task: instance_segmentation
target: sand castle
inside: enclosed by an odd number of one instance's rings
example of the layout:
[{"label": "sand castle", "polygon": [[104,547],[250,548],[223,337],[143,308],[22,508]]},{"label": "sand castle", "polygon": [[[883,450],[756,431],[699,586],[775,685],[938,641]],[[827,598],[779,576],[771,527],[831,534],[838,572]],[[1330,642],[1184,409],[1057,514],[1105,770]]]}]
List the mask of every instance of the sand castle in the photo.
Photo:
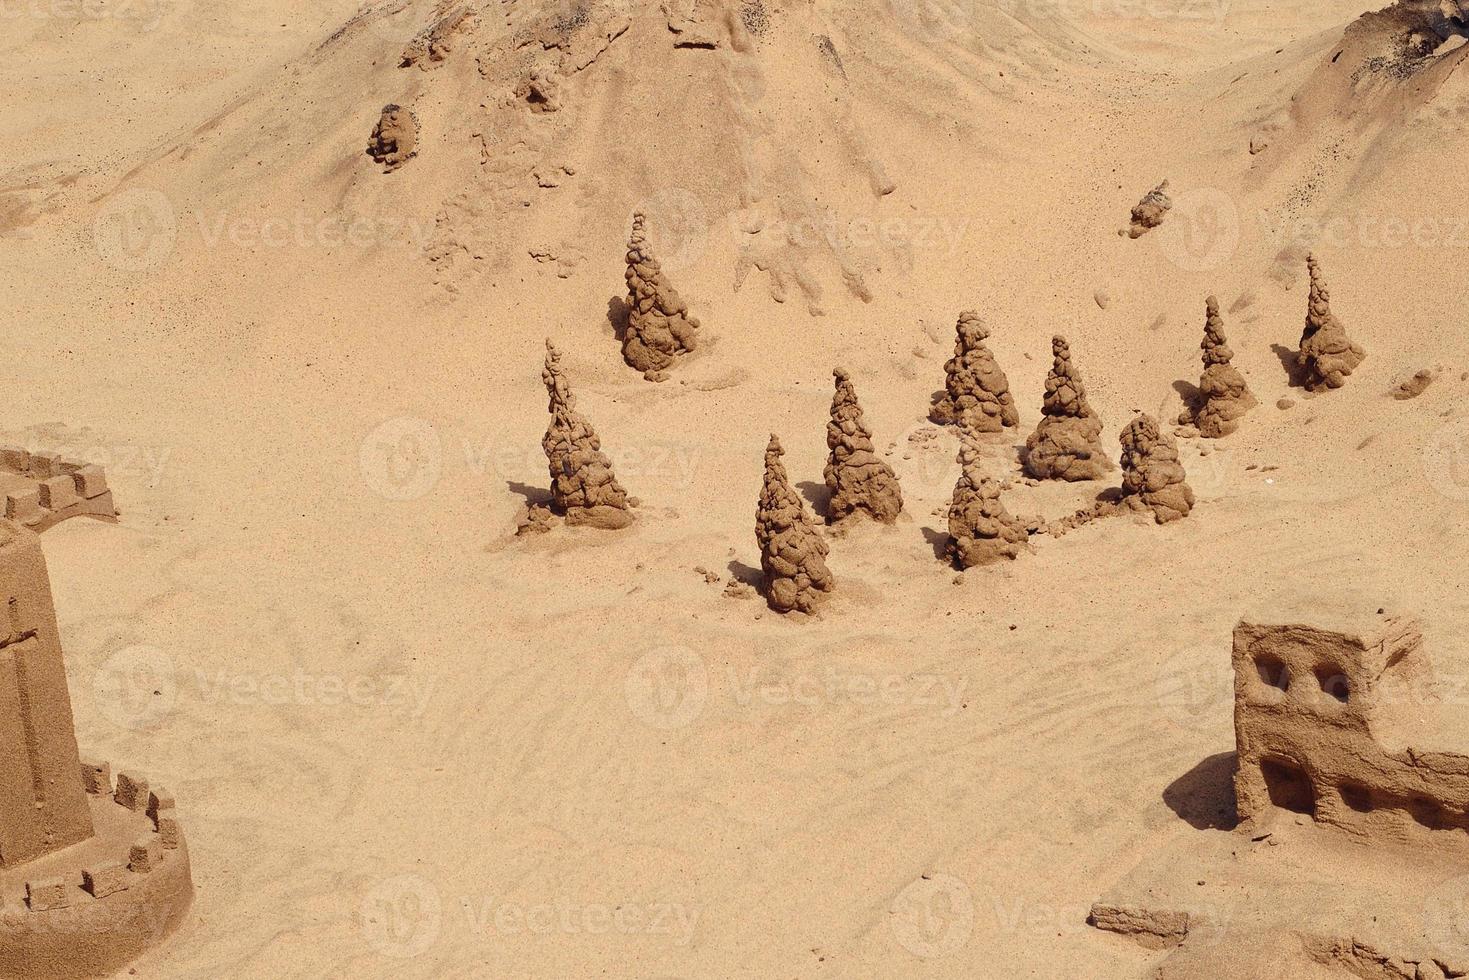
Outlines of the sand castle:
[{"label": "sand castle", "polygon": [[945,364],[946,381],[945,392],[934,404],[929,417],[939,424],[963,424],[977,432],[998,432],[1018,425],[1019,417],[1007,378],[984,342],[991,331],[975,311],[967,311],[960,314],[956,327],[955,355]]},{"label": "sand castle", "polygon": [[901,489],[893,469],[877,455],[850,377],[845,370],[838,368],[834,370],[835,391],[831,406],[831,417],[827,425],[827,444],[830,451],[823,477],[831,495],[828,511],[828,522],[836,522],[862,512],[883,523],[892,524],[903,508]]},{"label": "sand castle", "polygon": [[606,529],[623,529],[633,522],[632,503],[613,473],[611,461],[600,449],[600,440],[592,426],[578,410],[560,364],[560,352],[548,338],[542,378],[549,396],[549,409],[552,418],[541,443],[548,460],[552,494],[552,510],[571,524]]},{"label": "sand castle", "polygon": [[189,859],[171,794],[132,772],[118,773],[115,788],[109,765],[79,759],[49,576],[36,532],[9,520],[0,522],[0,587],[5,601],[0,626],[0,975],[55,978],[101,975],[117,970],[177,927],[192,899]]},{"label": "sand castle", "polygon": [[1134,509],[1150,509],[1159,525],[1188,516],[1195,502],[1194,493],[1187,483],[1174,438],[1161,430],[1156,420],[1150,415],[1140,414],[1120,433],[1123,502]]},{"label": "sand castle", "polygon": [[649,381],[666,380],[667,371],[680,356],[696,349],[699,321],[689,315],[687,306],[665,276],[647,241],[644,214],[635,213],[628,247],[625,277],[628,291],[628,321],[623,336],[623,356],[628,365],[642,372]]},{"label": "sand castle", "polygon": [[1144,196],[1131,212],[1131,224],[1128,231],[1129,237],[1136,239],[1161,224],[1165,216],[1172,207],[1172,201],[1167,192],[1169,182],[1165,180]]},{"label": "sand castle", "polygon": [[765,593],[769,606],[779,612],[812,612],[823,594],[832,591],[834,580],[825,563],[828,545],[806,511],[804,503],[792,487],[781,459],[784,452],[777,437],[772,433],[765,454],[765,471],[756,516],[756,535],[760,546]]},{"label": "sand castle", "polygon": [[392,172],[405,164],[415,156],[418,139],[418,120],[411,110],[395,104],[384,105],[380,118],[373,131],[366,151],[375,161],[384,167],[384,172]]},{"label": "sand castle", "polygon": [[1024,462],[1026,471],[1035,478],[1074,481],[1098,479],[1114,468],[1099,442],[1102,424],[1088,403],[1082,378],[1071,363],[1069,347],[1064,338],[1056,335],[1053,339],[1053,365],[1047,377],[1042,420],[1027,441]]},{"label": "sand castle", "polygon": [[4,517],[39,532],[73,516],[86,516],[108,521],[116,520],[116,509],[104,470],[99,466],[53,453],[31,452],[19,447],[0,447],[0,490],[5,496]]},{"label": "sand castle", "polygon": [[1199,384],[1198,403],[1190,410],[1186,410],[1179,418],[1180,424],[1193,424],[1204,438],[1220,438],[1237,430],[1240,418],[1258,404],[1242,376],[1231,364],[1233,352],[1227,345],[1218,299],[1210,295],[1206,301],[1206,321],[1204,337],[1201,345],[1204,368]]},{"label": "sand castle", "polygon": [[1025,524],[1010,514],[1001,498],[1002,484],[981,472],[982,451],[971,435],[963,438],[958,460],[961,466],[961,475],[955,487],[948,514],[949,536],[945,551],[957,567],[964,569],[1016,558],[1028,546],[1029,534]]},{"label": "sand castle", "polygon": [[1301,339],[1297,362],[1304,374],[1303,382],[1308,389],[1315,391],[1340,388],[1346,379],[1365,358],[1365,350],[1348,337],[1344,327],[1331,311],[1329,290],[1324,281],[1314,254],[1307,256],[1310,286],[1306,324]]}]

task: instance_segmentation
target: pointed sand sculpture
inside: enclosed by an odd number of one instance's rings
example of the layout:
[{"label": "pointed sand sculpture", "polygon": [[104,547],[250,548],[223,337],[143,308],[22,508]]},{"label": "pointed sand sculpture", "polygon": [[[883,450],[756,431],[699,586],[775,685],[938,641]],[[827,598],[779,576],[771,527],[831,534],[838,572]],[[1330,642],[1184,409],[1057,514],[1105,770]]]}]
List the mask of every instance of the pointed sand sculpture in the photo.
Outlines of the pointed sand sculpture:
[{"label": "pointed sand sculpture", "polygon": [[1102,424],[1089,404],[1081,377],[1071,362],[1069,346],[1064,338],[1056,335],[1053,339],[1053,365],[1047,377],[1042,420],[1027,441],[1024,461],[1027,472],[1034,478],[1073,481],[1099,479],[1114,467],[1099,442]]},{"label": "pointed sand sculpture", "polygon": [[834,580],[825,563],[829,546],[808,515],[803,502],[792,487],[781,459],[783,450],[777,437],[772,433],[765,454],[765,472],[756,515],[756,533],[760,548],[766,598],[770,608],[783,613],[794,611],[812,613],[823,594],[832,591]]},{"label": "pointed sand sculpture", "polygon": [[825,482],[830,492],[829,522],[834,523],[862,512],[882,523],[892,524],[903,508],[901,489],[893,469],[877,455],[850,377],[845,370],[838,368],[834,371],[835,391],[831,406],[831,417],[827,425],[827,443],[830,453],[824,472]]},{"label": "pointed sand sculpture", "polygon": [[650,381],[666,380],[668,371],[680,357],[697,348],[699,321],[689,315],[687,305],[668,281],[647,240],[645,216],[640,212],[635,214],[626,259],[625,279],[628,291],[628,320],[623,337],[623,356],[627,364],[639,371]]}]

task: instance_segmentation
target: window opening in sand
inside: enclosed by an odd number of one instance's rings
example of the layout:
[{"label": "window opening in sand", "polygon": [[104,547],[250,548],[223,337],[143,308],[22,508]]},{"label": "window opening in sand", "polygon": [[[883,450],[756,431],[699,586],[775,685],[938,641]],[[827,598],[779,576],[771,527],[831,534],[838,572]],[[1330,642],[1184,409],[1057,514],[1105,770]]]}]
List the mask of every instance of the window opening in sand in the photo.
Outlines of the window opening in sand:
[{"label": "window opening in sand", "polygon": [[1288,760],[1273,758],[1263,760],[1261,764],[1262,773],[1272,804],[1280,808],[1315,817],[1316,809],[1315,794],[1309,779],[1303,768]]}]

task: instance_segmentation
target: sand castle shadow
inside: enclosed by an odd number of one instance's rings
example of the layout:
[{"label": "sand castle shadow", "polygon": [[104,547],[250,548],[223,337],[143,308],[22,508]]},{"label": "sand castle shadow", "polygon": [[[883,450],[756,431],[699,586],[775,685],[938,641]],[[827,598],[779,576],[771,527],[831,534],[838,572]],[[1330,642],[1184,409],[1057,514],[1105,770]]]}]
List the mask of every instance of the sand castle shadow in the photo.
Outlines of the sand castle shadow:
[{"label": "sand castle shadow", "polygon": [[947,550],[950,537],[946,531],[941,531],[927,527],[921,528],[924,539],[931,545],[935,558],[946,564],[951,564],[951,557]]},{"label": "sand castle shadow", "polygon": [[1239,824],[1233,778],[1236,768],[1236,752],[1230,751],[1208,757],[1168,786],[1162,794],[1164,802],[1181,818],[1191,826],[1200,830],[1232,830]]},{"label": "sand castle shadow", "polygon": [[1294,388],[1306,388],[1305,373],[1297,361],[1298,351],[1287,348],[1279,343],[1272,343],[1271,348],[1279,359],[1288,379],[1288,386]]},{"label": "sand castle shadow", "polygon": [[1173,389],[1180,395],[1185,406],[1191,410],[1196,409],[1202,401],[1202,391],[1196,384],[1183,380],[1175,380],[1172,384]]},{"label": "sand castle shadow", "polygon": [[759,588],[763,583],[763,572],[758,568],[747,565],[737,560],[731,560],[727,565],[727,570],[733,579],[751,587]]},{"label": "sand castle shadow", "polygon": [[802,481],[796,485],[806,500],[812,507],[816,515],[824,519],[829,516],[831,493],[825,483],[818,483],[814,481]]},{"label": "sand castle shadow", "polygon": [[523,498],[525,506],[542,505],[549,505],[553,496],[547,488],[533,486],[515,481],[507,481],[507,490]]},{"label": "sand castle shadow", "polygon": [[615,295],[608,299],[606,318],[617,340],[622,341],[629,323],[630,315],[630,307],[623,297]]}]

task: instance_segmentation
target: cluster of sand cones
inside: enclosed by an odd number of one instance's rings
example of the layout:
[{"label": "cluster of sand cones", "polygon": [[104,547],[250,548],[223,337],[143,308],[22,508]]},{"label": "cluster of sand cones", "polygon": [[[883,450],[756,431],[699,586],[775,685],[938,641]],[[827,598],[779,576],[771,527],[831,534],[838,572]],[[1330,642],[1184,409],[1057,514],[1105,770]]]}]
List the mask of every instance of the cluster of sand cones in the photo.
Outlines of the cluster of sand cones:
[{"label": "cluster of sand cones", "polygon": [[[1029,479],[1075,482],[1104,480],[1120,466],[1121,485],[1101,495],[1092,506],[1056,521],[1015,517],[1001,498],[1010,484],[985,472],[985,436],[1016,428],[1020,418],[1006,375],[985,343],[991,332],[979,314],[967,310],[957,318],[954,356],[945,363],[945,387],[929,409],[930,420],[958,429],[960,474],[948,511],[947,558],[960,570],[1019,557],[1035,533],[1059,534],[1105,517],[1135,512],[1164,525],[1188,516],[1195,504],[1174,437],[1149,414],[1139,413],[1120,432],[1117,464],[1101,442],[1102,425],[1065,337],[1052,338],[1052,366],[1046,378],[1041,420],[1026,440],[1018,461]],[[529,506],[518,533],[546,531],[560,518],[568,524],[616,530],[633,524],[637,501],[622,488],[590,422],[577,409],[554,345],[549,339],[543,373],[552,419],[543,441],[551,483],[551,504]],[[772,433],[765,454],[765,471],[755,519],[767,603],[778,612],[811,612],[835,584],[825,561],[830,547],[787,475],[779,438]],[[836,526],[860,517],[894,525],[904,508],[898,474],[878,456],[850,373],[836,367],[827,434],[828,458],[823,475],[830,496],[825,521]],[[699,324],[664,274],[649,244],[645,216],[635,213],[626,259],[627,321],[621,333],[623,360],[650,381],[663,381],[680,360],[697,349]],[[1202,437],[1216,440],[1237,431],[1244,416],[1259,403],[1232,362],[1218,301],[1207,297],[1198,396],[1177,421]],[[1302,383],[1313,391],[1340,387],[1365,356],[1332,313],[1318,262],[1310,256],[1310,304],[1297,358]],[[1161,186],[1152,205],[1166,211],[1167,198]]]}]

